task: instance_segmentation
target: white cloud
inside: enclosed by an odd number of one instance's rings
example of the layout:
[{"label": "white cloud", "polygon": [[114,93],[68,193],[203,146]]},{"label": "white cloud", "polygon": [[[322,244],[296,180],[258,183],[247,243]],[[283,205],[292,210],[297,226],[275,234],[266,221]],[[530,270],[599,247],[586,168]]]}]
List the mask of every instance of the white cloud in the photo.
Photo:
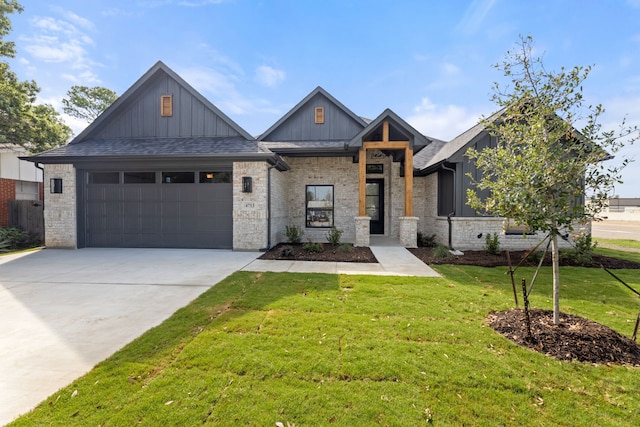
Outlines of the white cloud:
[{"label": "white cloud", "polygon": [[281,83],[286,78],[286,74],[284,71],[275,69],[269,66],[261,65],[256,68],[255,72],[256,80],[261,84],[268,87],[274,87]]},{"label": "white cloud", "polygon": [[[21,38],[25,45],[24,49],[33,59],[47,63],[61,63],[70,69],[77,71],[77,75],[70,79],[89,84],[100,83],[97,75],[93,70],[98,64],[90,58],[89,49],[95,46],[94,39],[80,28],[93,29],[92,22],[72,12],[65,11],[61,9],[55,9],[59,14],[63,15],[64,19],[60,19],[52,17],[34,17],[31,21],[32,34]],[[72,75],[67,73],[67,80]]]},{"label": "white cloud", "polygon": [[467,8],[461,20],[456,27],[456,31],[468,34],[473,33],[477,31],[496,2],[496,0],[473,0],[471,4]]},{"label": "white cloud", "polygon": [[407,122],[426,135],[445,140],[449,140],[477,124],[481,117],[481,113],[472,112],[463,107],[455,105],[446,105],[442,106],[432,103],[429,99],[425,97],[420,104],[414,108],[414,113],[407,118]]},{"label": "white cloud", "polygon": [[198,7],[210,5],[215,4],[220,4],[224,2],[226,0],[197,0],[187,1],[183,0],[178,2],[178,5],[182,6],[193,7]]},{"label": "white cloud", "polygon": [[627,2],[630,6],[634,8],[639,8],[640,10],[640,0],[627,0]]},{"label": "white cloud", "polygon": [[201,92],[221,110],[226,113],[241,115],[258,112],[281,113],[272,107],[269,101],[262,99],[250,99],[241,94],[236,85],[241,81],[237,76],[214,68],[199,66],[201,67],[182,68],[178,70],[178,74],[191,84],[197,90]]}]

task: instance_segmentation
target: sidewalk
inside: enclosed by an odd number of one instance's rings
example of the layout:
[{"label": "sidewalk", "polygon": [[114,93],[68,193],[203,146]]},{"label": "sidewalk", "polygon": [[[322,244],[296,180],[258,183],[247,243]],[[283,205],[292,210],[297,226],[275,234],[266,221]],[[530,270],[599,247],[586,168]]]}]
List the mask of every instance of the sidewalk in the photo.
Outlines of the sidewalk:
[{"label": "sidewalk", "polygon": [[342,274],[353,274],[391,276],[406,276],[441,277],[438,273],[417,258],[403,247],[395,246],[371,246],[370,248],[379,263],[322,262],[311,261],[277,260],[264,260],[256,259],[242,269],[243,271],[313,273]]}]

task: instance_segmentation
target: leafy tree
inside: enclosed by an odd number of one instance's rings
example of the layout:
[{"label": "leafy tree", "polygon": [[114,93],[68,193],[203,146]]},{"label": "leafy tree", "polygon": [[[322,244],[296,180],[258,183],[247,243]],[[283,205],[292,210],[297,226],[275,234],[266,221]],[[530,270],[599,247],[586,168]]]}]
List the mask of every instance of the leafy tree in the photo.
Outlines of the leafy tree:
[{"label": "leafy tree", "polygon": [[[58,113],[49,105],[36,105],[35,101],[40,90],[35,81],[20,81],[16,75],[10,69],[8,63],[0,61],[0,143],[11,143],[23,146],[34,152],[41,151],[63,145],[72,135],[71,129],[63,123]],[[0,0],[0,57],[15,57],[15,46],[13,42],[2,40],[11,31],[11,23],[8,14],[22,11],[22,7],[14,0]]]},{"label": "leafy tree", "polygon": [[112,90],[102,87],[72,86],[67,93],[68,98],[62,99],[63,109],[64,112],[74,117],[82,119],[88,122],[92,122],[107,108],[118,98],[117,94]]},{"label": "leafy tree", "polygon": [[8,35],[12,29],[10,20],[7,15],[16,12],[21,13],[23,10],[22,6],[15,0],[0,0],[0,57],[15,57],[15,43],[10,41],[3,41],[4,37]]},{"label": "leafy tree", "polygon": [[[468,204],[480,212],[512,219],[519,225],[526,225],[533,231],[545,232],[551,237],[553,274],[554,324],[559,324],[559,289],[560,283],[558,237],[570,230],[578,223],[592,219],[602,209],[614,184],[621,182],[621,170],[627,163],[626,159],[621,166],[607,166],[602,162],[618,151],[626,142],[631,143],[638,138],[638,129],[627,125],[623,119],[617,131],[604,130],[599,120],[604,112],[602,105],[588,106],[583,99],[582,86],[592,67],[575,67],[568,71],[563,68],[558,72],[547,72],[540,57],[533,57],[531,37],[522,38],[516,49],[508,51],[502,63],[494,65],[512,82],[504,87],[495,82],[492,100],[504,109],[484,122],[498,142],[496,147],[482,150],[469,149],[466,154],[477,165],[483,176],[475,182],[476,188],[489,196],[481,197],[476,189],[468,189]],[[588,208],[582,203],[588,195],[592,198]]]}]

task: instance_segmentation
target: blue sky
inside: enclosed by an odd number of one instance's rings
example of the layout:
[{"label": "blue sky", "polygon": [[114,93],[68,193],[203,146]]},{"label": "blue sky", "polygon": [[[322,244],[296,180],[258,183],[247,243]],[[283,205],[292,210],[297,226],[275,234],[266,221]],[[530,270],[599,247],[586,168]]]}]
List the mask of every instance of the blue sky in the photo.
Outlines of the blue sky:
[{"label": "blue sky", "polygon": [[[21,79],[34,79],[42,88],[40,100],[58,107],[70,85],[105,86],[121,94],[158,60],[162,60],[247,131],[256,135],[264,131],[318,85],[323,87],[358,115],[374,118],[388,106],[427,136],[448,140],[477,123],[480,116],[492,113],[497,108],[490,100],[493,81],[504,82],[500,72],[492,68],[518,40],[520,35],[532,35],[548,69],[557,70],[562,66],[595,65],[583,89],[589,103],[602,103],[607,109],[604,125],[619,123],[625,115],[631,123],[640,124],[640,0],[538,0],[533,2],[514,0],[409,0],[405,1],[295,0],[23,0],[24,13],[11,16],[13,30],[8,39],[16,41],[18,54],[10,64]],[[640,142],[617,154],[636,159],[623,173],[625,184],[615,187],[620,197],[640,197]],[[86,124],[66,116],[67,123],[78,133]]]}]

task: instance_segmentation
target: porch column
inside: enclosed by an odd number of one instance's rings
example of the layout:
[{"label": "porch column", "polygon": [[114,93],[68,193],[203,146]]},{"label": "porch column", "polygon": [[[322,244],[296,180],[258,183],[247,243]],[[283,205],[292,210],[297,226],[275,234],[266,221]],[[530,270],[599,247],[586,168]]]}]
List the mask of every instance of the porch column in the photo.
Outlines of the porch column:
[{"label": "porch column", "polygon": [[405,217],[413,217],[413,152],[408,143],[405,149],[405,164],[404,168],[405,176],[405,200],[404,213]]},{"label": "porch column", "polygon": [[366,147],[364,147],[359,150],[358,181],[359,179],[359,197],[358,214],[361,218],[366,215]]},{"label": "porch column", "polygon": [[359,216],[355,218],[355,242],[354,246],[359,247],[370,247],[370,222],[371,218],[367,216]]}]

